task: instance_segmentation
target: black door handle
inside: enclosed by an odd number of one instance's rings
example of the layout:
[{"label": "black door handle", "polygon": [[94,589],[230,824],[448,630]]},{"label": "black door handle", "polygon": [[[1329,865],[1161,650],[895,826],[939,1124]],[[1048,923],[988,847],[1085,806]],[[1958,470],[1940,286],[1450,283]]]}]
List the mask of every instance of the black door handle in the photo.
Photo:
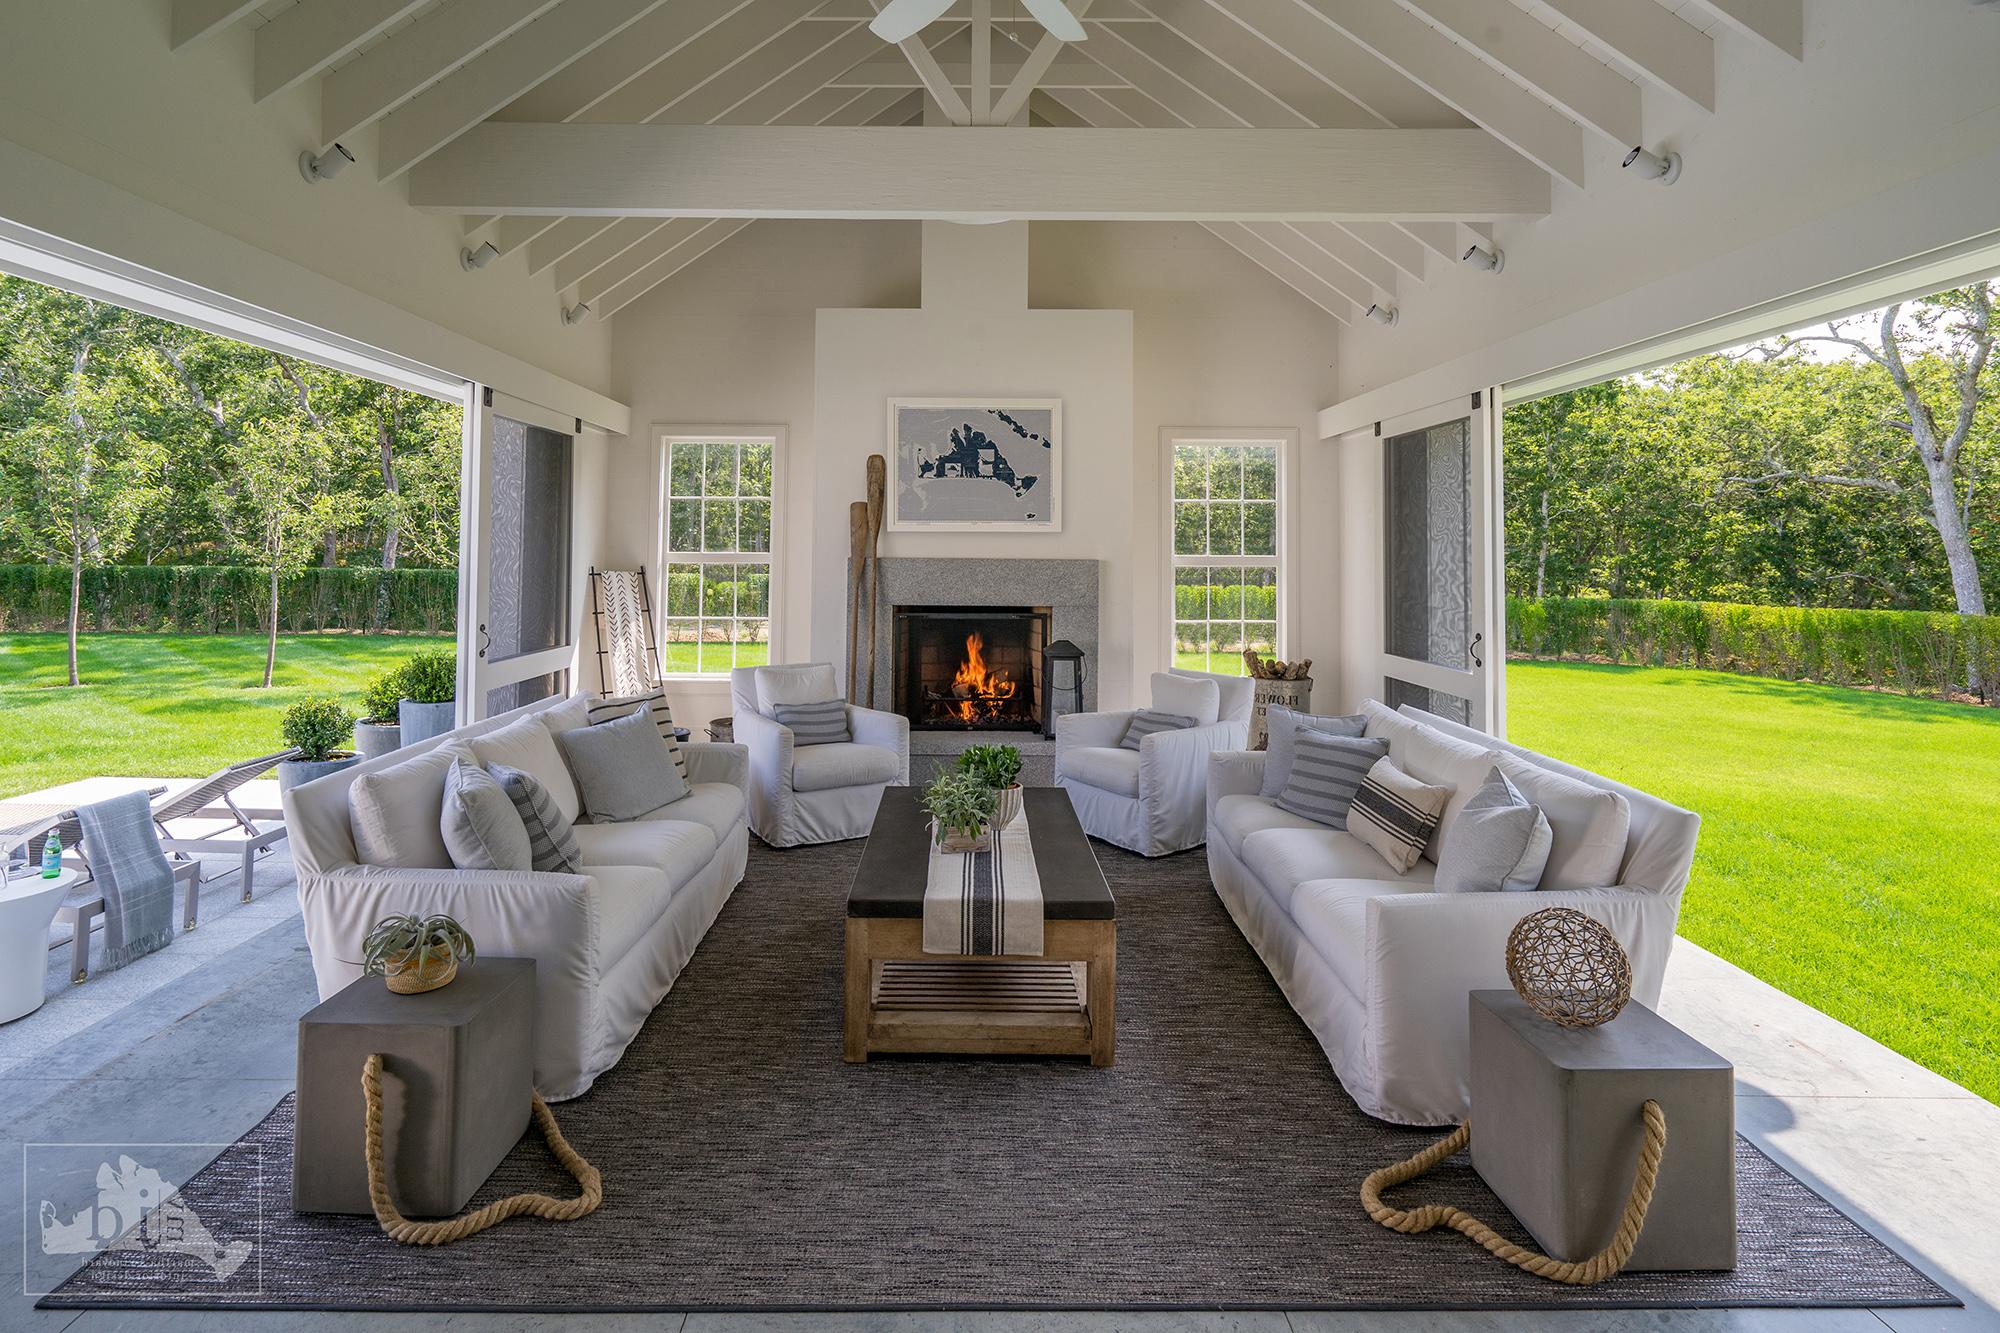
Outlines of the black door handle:
[{"label": "black door handle", "polygon": [[1475,669],[1483,669],[1484,664],[1478,650],[1483,640],[1483,631],[1475,634],[1474,638],[1468,646],[1468,654],[1471,658]]}]

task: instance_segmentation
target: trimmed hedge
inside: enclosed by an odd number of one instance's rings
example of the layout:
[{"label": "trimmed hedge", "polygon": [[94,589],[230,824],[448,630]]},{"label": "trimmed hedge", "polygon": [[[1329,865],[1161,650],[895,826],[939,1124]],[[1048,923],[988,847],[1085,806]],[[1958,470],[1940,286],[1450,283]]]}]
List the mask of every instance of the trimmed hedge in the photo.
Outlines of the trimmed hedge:
[{"label": "trimmed hedge", "polygon": [[1968,617],[1952,613],[1814,608],[1659,600],[1509,597],[1507,631],[1509,653],[1538,658],[1584,658],[1645,665],[1698,667],[1780,679],[1877,688],[1948,698],[1972,688],[1990,702],[2000,697],[2000,616]]},{"label": "trimmed hedge", "polygon": [[[86,568],[83,577],[81,627],[86,632],[155,632],[205,634],[263,633],[268,593],[267,574],[254,568],[227,566],[113,566]],[[310,568],[282,582],[278,626],[282,632],[339,631],[449,633],[456,624],[458,579],[456,570],[345,568]],[[67,625],[70,572],[66,566],[0,564],[0,631],[60,631]]]},{"label": "trimmed hedge", "polygon": [[1193,586],[1177,585],[1174,590],[1176,620],[1201,621],[1209,619],[1210,597],[1216,605],[1228,608],[1228,615],[1218,615],[1218,619],[1236,619],[1234,610],[1238,596],[1242,599],[1243,619],[1251,621],[1275,621],[1277,617],[1276,587],[1268,585],[1239,585]]}]

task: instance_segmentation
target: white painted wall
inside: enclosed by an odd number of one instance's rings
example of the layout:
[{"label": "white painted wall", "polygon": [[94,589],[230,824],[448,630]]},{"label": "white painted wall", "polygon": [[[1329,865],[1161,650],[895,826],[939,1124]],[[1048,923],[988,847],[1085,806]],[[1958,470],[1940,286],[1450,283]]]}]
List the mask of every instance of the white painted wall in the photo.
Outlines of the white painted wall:
[{"label": "white painted wall", "polygon": [[259,105],[251,102],[251,30],[244,24],[173,52],[167,47],[169,0],[9,0],[0,52],[0,216],[456,374],[480,380],[563,413],[624,428],[621,406],[605,398],[611,333],[603,326],[564,327],[549,278],[530,279],[518,254],[473,274],[458,267],[459,222],[410,209],[403,186],[375,183],[372,130],[348,142],[361,162],[336,181],[309,185],[298,175],[297,154],[317,143],[317,85],[313,82]]},{"label": "white painted wall", "polygon": [[[992,537],[884,534],[884,553],[1094,557],[1105,561],[1105,705],[1111,706],[1167,661],[1164,503],[1159,435],[1163,427],[1291,428],[1311,440],[1314,410],[1332,396],[1336,323],[1194,226],[1035,223],[1030,230],[1029,309],[985,319],[923,311],[919,223],[761,222],[616,317],[611,392],[632,404],[633,432],[609,457],[609,559],[656,561],[653,426],[781,424],[789,429],[786,522],[794,544],[775,593],[792,655],[843,660],[846,505],[863,495],[863,459],[884,446],[886,397],[979,391],[1064,397],[1069,453],[1063,535]],[[1330,662],[1334,640],[1330,583],[1336,499],[1326,456],[1306,447],[1298,474],[1302,581],[1313,585],[1302,612],[1301,650]],[[729,711],[722,687],[677,685],[671,693],[678,716],[698,722]],[[969,246],[997,228],[952,228]]]}]

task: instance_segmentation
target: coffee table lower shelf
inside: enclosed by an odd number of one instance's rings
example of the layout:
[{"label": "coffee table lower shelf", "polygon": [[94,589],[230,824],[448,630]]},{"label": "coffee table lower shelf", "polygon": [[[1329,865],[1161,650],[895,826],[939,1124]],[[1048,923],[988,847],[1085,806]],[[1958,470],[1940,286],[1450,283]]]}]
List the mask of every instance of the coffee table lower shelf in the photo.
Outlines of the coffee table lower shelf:
[{"label": "coffee table lower shelf", "polygon": [[944,957],[922,953],[920,920],[851,917],[847,922],[846,1060],[858,1063],[877,1053],[936,1053],[1088,1056],[1094,1065],[1109,1066],[1114,1061],[1115,925],[1113,921],[1047,922],[1043,957]]}]

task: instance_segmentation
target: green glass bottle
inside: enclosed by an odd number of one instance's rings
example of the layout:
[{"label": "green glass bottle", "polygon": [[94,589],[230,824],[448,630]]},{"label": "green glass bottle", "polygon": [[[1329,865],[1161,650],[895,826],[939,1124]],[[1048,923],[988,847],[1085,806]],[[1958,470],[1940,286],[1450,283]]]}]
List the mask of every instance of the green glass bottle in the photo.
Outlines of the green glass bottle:
[{"label": "green glass bottle", "polygon": [[62,850],[60,840],[56,831],[51,830],[44,844],[42,855],[42,864],[41,873],[43,878],[50,879],[58,878],[61,873],[61,860]]}]

